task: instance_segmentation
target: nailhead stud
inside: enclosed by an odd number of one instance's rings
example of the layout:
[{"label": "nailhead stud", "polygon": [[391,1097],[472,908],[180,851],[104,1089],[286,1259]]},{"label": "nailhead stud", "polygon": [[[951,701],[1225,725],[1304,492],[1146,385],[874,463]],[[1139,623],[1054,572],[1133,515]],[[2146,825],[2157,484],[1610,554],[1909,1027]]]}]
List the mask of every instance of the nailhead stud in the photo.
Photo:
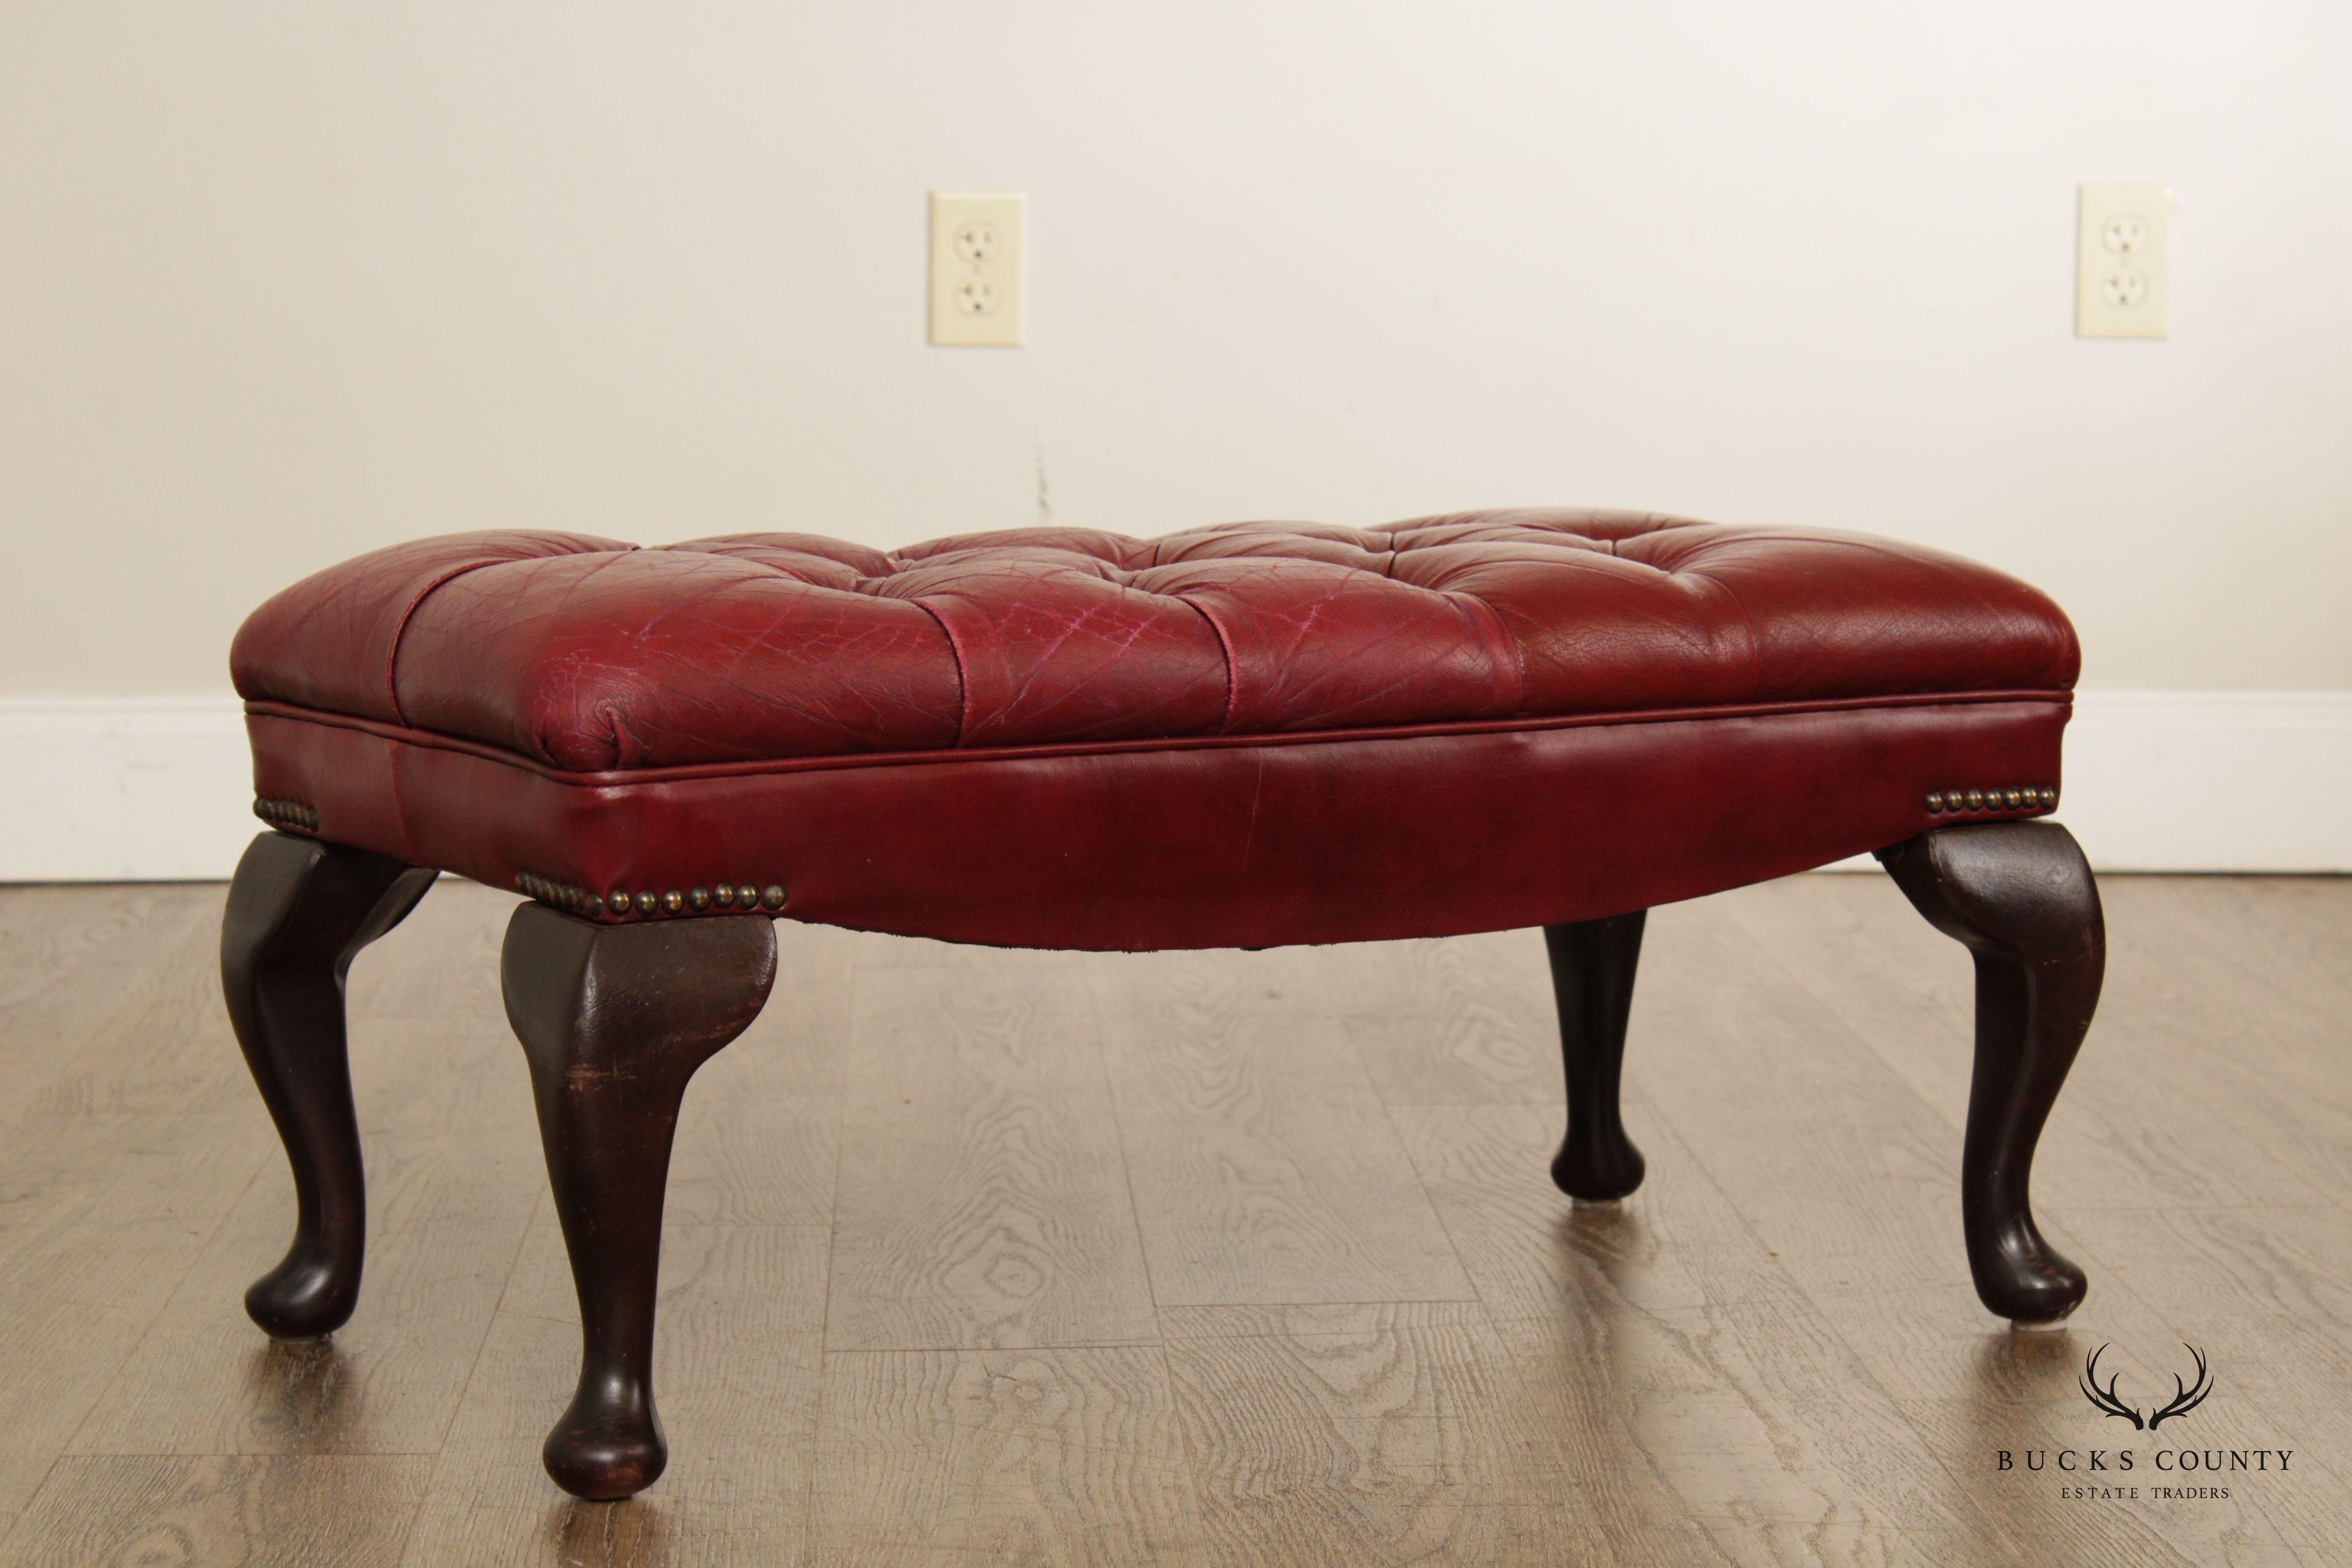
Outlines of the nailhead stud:
[{"label": "nailhead stud", "polygon": [[764,908],[772,911],[781,910],[786,904],[786,891],[781,885],[771,884],[765,889],[761,900]]},{"label": "nailhead stud", "polygon": [[671,889],[663,895],[662,902],[665,910],[668,914],[675,915],[681,913],[686,907],[686,899],[683,893],[676,889]]},{"label": "nailhead stud", "polygon": [[737,904],[739,908],[746,910],[756,908],[759,901],[759,890],[749,883],[739,885],[736,890]]},{"label": "nailhead stud", "polygon": [[2005,792],[2004,799],[2006,806],[2010,809],[2017,809],[2024,804],[2021,791],[2015,789],[2011,789]]},{"label": "nailhead stud", "polygon": [[616,918],[625,917],[631,910],[631,896],[624,888],[615,887],[607,896],[607,906]]},{"label": "nailhead stud", "polygon": [[1983,795],[1979,790],[1972,789],[1967,792],[1966,797],[1968,808],[1972,811],[1981,809],[1983,805]]},{"label": "nailhead stud", "polygon": [[591,918],[596,918],[602,915],[604,907],[603,899],[593,893],[585,894],[582,901],[582,912]]},{"label": "nailhead stud", "polygon": [[718,907],[724,909],[731,908],[735,901],[735,890],[732,885],[721,882],[716,889],[713,897]]},{"label": "nailhead stud", "polygon": [[688,892],[688,902],[696,912],[701,912],[709,910],[712,903],[712,895],[709,889],[698,886]]},{"label": "nailhead stud", "polygon": [[654,913],[658,902],[658,896],[652,889],[640,890],[635,896],[635,904],[637,913],[648,916]]},{"label": "nailhead stud", "polygon": [[1926,796],[1926,808],[1931,814],[1941,814],[1944,809],[1944,797],[1940,793],[1931,792]]}]

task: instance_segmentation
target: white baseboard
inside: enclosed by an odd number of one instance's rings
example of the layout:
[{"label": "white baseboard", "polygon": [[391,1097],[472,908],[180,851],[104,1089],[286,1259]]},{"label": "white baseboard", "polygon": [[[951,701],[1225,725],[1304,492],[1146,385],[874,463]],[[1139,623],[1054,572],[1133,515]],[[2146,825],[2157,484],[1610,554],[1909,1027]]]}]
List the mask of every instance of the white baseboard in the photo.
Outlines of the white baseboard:
[{"label": "white baseboard", "polygon": [[[2352,872],[2352,815],[2343,805],[2352,783],[2352,690],[2210,691],[2094,689],[2080,693],[2066,747],[2064,797],[2060,813],[2101,870]],[[0,700],[0,882],[224,879],[257,826],[250,815],[251,778],[239,703],[228,696]]]},{"label": "white baseboard", "polygon": [[2066,738],[2061,819],[2069,823],[2095,868],[2104,870],[2305,872],[2352,872],[2352,815],[2345,807],[2352,785],[2352,690],[2213,690],[2087,689],[2080,692]]},{"label": "white baseboard", "polygon": [[0,698],[0,881],[203,880],[226,879],[259,826],[251,814],[252,774],[240,704],[233,695],[159,698]]}]

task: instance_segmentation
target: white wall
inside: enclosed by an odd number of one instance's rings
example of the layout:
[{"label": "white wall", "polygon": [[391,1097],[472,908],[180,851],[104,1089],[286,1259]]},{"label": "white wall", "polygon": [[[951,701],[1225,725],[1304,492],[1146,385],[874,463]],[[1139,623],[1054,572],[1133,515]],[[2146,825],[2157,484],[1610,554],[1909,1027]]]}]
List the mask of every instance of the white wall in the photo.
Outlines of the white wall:
[{"label": "white wall", "polygon": [[[734,527],[814,528],[878,543],[1053,518],[1141,532],[1264,515],[1369,523],[1460,505],[1566,500],[1881,530],[1976,553],[2046,585],[2077,618],[2095,688],[2352,689],[2352,118],[2343,105],[2352,10],[2337,3],[989,3],[205,4],[7,0],[0,35],[0,695],[142,699],[224,690],[226,640],[245,608],[299,574],[421,531],[541,523],[653,541]],[[1032,342],[1022,351],[932,350],[922,342],[924,191],[938,185],[1031,194]],[[2116,178],[2170,181],[2179,195],[2174,339],[2160,344],[2071,338],[2074,184]]]}]

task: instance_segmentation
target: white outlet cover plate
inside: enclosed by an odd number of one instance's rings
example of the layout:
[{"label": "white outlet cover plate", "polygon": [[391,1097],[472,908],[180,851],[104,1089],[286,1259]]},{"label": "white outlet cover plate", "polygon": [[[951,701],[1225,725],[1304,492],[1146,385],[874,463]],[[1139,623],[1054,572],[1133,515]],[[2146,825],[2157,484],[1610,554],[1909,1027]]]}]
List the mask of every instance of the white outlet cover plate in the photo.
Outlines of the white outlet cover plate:
[{"label": "white outlet cover plate", "polygon": [[1025,326],[1025,196],[1018,193],[961,194],[933,191],[929,198],[929,342],[939,346],[1017,346],[1023,343]]},{"label": "white outlet cover plate", "polygon": [[2084,338],[2167,338],[2169,331],[2173,202],[2170,186],[2162,184],[2104,183],[2079,186],[2076,336]]}]

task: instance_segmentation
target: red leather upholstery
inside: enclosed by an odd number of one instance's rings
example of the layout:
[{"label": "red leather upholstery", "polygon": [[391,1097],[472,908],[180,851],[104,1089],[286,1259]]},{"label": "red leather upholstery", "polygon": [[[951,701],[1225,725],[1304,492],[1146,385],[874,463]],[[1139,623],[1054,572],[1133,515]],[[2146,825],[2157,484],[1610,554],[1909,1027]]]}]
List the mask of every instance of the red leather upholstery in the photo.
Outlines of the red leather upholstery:
[{"label": "red leather upholstery", "polygon": [[512,532],[429,539],[335,566],[272,598],[239,631],[231,662],[251,716],[258,795],[308,806],[320,836],[511,885],[519,873],[604,895],[740,882],[784,887],[799,917],[962,940],[1072,947],[1254,945],[1497,928],[1612,913],[1765,878],[1898,841],[1931,826],[1930,791],[2053,787],[2078,650],[2063,615],[2027,584],[1936,551],[1859,535],[1736,528],[1622,512],[1525,510],[1425,519],[1381,531],[1246,523],[1149,541],[1063,528],[961,537],[886,553],[813,535],[740,535],[647,551],[582,535]]}]

